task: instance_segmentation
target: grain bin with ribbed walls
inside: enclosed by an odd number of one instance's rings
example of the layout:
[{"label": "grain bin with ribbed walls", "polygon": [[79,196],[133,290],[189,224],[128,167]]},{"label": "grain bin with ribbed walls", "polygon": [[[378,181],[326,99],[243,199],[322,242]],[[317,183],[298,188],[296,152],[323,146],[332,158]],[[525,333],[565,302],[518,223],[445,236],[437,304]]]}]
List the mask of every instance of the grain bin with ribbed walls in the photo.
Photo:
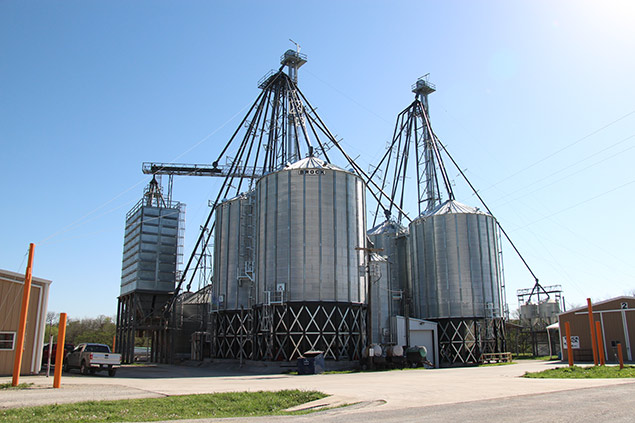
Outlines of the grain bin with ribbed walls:
[{"label": "grain bin with ribbed walls", "polygon": [[359,267],[364,261],[363,253],[354,249],[365,245],[365,195],[362,180],[356,175],[313,157],[309,157],[287,166],[282,170],[265,176],[257,183],[258,227],[258,248],[257,277],[259,301],[263,301],[262,292],[284,290],[287,301],[316,301],[361,302],[365,300],[364,276],[359,274]]},{"label": "grain bin with ribbed walls", "polygon": [[448,201],[410,223],[414,308],[418,318],[501,317],[501,310],[498,255],[495,218],[488,214],[455,201]]},{"label": "grain bin with ribbed walls", "polygon": [[406,244],[405,240],[407,236],[407,229],[393,220],[386,220],[366,232],[377,254],[386,260],[375,260],[380,272],[371,272],[373,290],[372,295],[372,311],[371,315],[373,319],[372,325],[373,331],[371,343],[390,343],[396,341],[395,334],[391,334],[391,317],[404,315],[403,298],[408,276]]},{"label": "grain bin with ribbed walls", "polygon": [[364,340],[366,288],[363,267],[365,260],[364,251],[356,249],[366,247],[365,230],[365,187],[360,177],[314,157],[307,157],[263,177],[257,183],[257,242],[255,275],[257,291],[255,312],[256,336],[256,357],[260,359],[281,360],[292,360],[309,350],[322,350],[326,358],[338,360],[359,360]]},{"label": "grain bin with ribbed walls", "polygon": [[496,220],[491,215],[453,200],[448,200],[430,211],[423,214],[409,225],[414,313],[416,317],[438,321],[440,325],[440,333],[445,333],[445,339],[440,336],[441,356],[449,363],[477,362],[482,352],[498,352],[504,341],[504,326],[502,322],[501,293]]},{"label": "grain bin with ribbed walls", "polygon": [[214,272],[214,288],[213,307],[217,309],[235,310],[252,307],[251,300],[255,295],[253,287],[254,233],[255,210],[254,201],[255,192],[251,191],[228,200],[224,201],[216,208],[215,215]]}]

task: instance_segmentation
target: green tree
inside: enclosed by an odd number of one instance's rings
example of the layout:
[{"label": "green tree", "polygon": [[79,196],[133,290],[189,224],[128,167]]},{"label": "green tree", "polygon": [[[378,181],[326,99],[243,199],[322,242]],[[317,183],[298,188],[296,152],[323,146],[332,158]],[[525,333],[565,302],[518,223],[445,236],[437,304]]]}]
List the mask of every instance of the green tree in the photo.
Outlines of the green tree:
[{"label": "green tree", "polygon": [[[112,347],[113,338],[116,332],[116,325],[113,317],[101,315],[95,318],[71,319],[67,320],[65,343],[71,343],[75,345],[86,342],[91,343],[99,343],[108,345]],[[51,324],[47,325],[47,329],[44,342],[48,342],[49,333],[53,333],[54,337],[57,338],[58,328],[58,322],[51,320]]]}]

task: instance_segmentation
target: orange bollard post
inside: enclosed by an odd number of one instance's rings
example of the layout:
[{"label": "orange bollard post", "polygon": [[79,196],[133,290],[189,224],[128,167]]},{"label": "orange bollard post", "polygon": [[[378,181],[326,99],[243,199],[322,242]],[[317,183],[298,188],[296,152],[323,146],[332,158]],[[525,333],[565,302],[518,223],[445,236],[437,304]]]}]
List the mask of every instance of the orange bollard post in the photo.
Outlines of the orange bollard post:
[{"label": "orange bollard post", "polygon": [[29,247],[29,253],[25,277],[25,281],[23,290],[23,294],[17,338],[17,341],[15,345],[15,353],[12,386],[18,386],[23,354],[26,325],[30,296],[32,277],[32,270],[34,247],[35,244],[31,243]]},{"label": "orange bollard post", "polygon": [[624,368],[623,354],[622,352],[621,343],[618,342],[617,345],[618,358],[619,360],[620,370]]},{"label": "orange bollard post", "polygon": [[570,328],[570,324],[567,320],[567,322],[565,322],[565,330],[567,346],[567,352],[569,367],[572,367],[574,364],[572,347],[571,340]]},{"label": "orange bollard post", "polygon": [[595,322],[596,326],[596,333],[598,352],[600,365],[604,366],[605,364],[604,346],[603,339],[603,334],[601,328],[601,324],[600,320]]},{"label": "orange bollard post", "polygon": [[595,332],[595,328],[593,316],[593,312],[591,300],[590,298],[587,298],[588,310],[589,321],[590,327],[590,332],[592,347],[593,357],[595,366],[598,366],[599,363],[598,358],[598,354],[596,342]]},{"label": "orange bollard post", "polygon": [[64,357],[65,347],[64,349],[65,341],[65,335],[67,319],[67,313],[61,313],[58,328],[57,346],[56,357],[56,362],[54,374],[54,381],[53,388],[60,388],[62,371]]},{"label": "orange bollard post", "polygon": [[112,350],[113,354],[115,351],[116,339],[116,335],[113,335]]}]

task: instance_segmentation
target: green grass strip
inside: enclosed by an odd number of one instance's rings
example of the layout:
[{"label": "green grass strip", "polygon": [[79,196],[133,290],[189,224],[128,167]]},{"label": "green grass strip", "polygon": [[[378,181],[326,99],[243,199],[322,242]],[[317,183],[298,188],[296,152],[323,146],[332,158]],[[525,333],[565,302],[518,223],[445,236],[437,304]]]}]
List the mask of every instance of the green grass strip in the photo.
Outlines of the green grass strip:
[{"label": "green grass strip", "polygon": [[574,366],[572,367],[560,367],[532,373],[528,372],[525,373],[524,377],[529,378],[635,378],[635,366],[625,366],[624,369],[620,370],[619,366],[596,366],[584,367]]},{"label": "green grass strip", "polygon": [[26,389],[33,385],[33,383],[21,383],[16,386],[12,386],[12,382],[6,382],[8,383],[4,383],[0,384],[0,390],[19,389]]},{"label": "green grass strip", "polygon": [[479,364],[478,367],[491,367],[508,365],[517,364],[517,363],[512,361],[510,362],[501,362],[489,363]]},{"label": "green grass strip", "polygon": [[159,398],[106,401],[93,401],[77,403],[51,405],[0,410],[0,422],[137,422],[182,419],[260,416],[299,413],[286,413],[281,410],[322,398],[327,395],[316,391],[284,390],[275,392],[263,391],[174,396]]}]

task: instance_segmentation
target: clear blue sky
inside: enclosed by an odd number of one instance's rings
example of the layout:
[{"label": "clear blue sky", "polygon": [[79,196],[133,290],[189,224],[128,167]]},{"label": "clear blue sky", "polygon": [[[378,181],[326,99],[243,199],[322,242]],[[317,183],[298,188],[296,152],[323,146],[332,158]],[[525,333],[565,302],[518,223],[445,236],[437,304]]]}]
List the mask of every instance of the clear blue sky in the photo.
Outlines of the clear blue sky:
[{"label": "clear blue sky", "polygon": [[[0,123],[2,216],[0,268],[23,272],[29,242],[36,242],[34,275],[53,280],[48,309],[68,312],[70,317],[115,315],[119,290],[125,214],[139,198],[149,178],[140,173],[142,161],[211,162],[258,93],[257,81],[278,63],[291,38],[300,43],[309,61],[300,71],[300,86],[330,128],[364,167],[378,160],[391,136],[396,115],[414,99],[409,87],[426,72],[438,89],[429,99],[433,126],[516,243],[544,285],[561,284],[569,306],[635,291],[633,200],[635,151],[635,8],[630,1],[364,1],[289,2],[285,1],[0,1]],[[186,254],[190,252],[219,181],[192,177],[175,179],[174,198],[187,204]],[[534,282],[507,244],[504,249],[508,304],[516,309],[516,289],[530,287]],[[450,169],[460,202],[478,205],[454,169]]]}]

